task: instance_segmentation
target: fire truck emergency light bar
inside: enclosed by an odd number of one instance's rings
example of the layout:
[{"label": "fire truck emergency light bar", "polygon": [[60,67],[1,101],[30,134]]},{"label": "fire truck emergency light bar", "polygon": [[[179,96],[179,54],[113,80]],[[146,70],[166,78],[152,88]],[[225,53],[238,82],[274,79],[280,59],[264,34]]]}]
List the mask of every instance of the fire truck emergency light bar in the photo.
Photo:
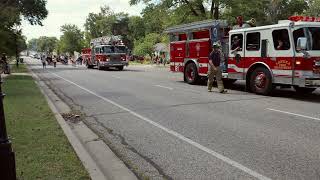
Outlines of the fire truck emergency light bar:
[{"label": "fire truck emergency light bar", "polygon": [[123,45],[123,43],[121,39],[121,36],[105,36],[97,38],[91,40],[90,44],[94,46],[103,45]]},{"label": "fire truck emergency light bar", "polygon": [[307,22],[320,22],[320,17],[316,17],[304,16],[293,16],[289,17],[289,20],[296,22],[300,21]]}]

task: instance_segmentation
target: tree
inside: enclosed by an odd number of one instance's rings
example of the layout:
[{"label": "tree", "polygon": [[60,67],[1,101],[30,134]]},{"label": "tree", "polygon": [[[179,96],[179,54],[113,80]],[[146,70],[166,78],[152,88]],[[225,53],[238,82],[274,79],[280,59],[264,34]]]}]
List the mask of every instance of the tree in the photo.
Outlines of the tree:
[{"label": "tree", "polygon": [[56,47],[56,45],[58,41],[59,40],[55,37],[49,37],[44,36],[40,37],[37,41],[37,50],[41,52],[52,53]]},{"label": "tree", "polygon": [[148,55],[151,57],[153,52],[154,52],[154,46],[155,44],[160,42],[161,40],[161,36],[159,34],[155,33],[151,33],[147,35],[146,36],[146,37],[142,39],[138,40],[134,43],[134,47],[135,47],[133,52],[137,55],[143,55],[141,56]]},{"label": "tree", "polygon": [[134,42],[134,41],[144,37],[145,35],[145,23],[143,18],[139,16],[132,16],[130,17],[129,18],[128,28],[129,30],[129,37],[130,41]]},{"label": "tree", "polygon": [[58,51],[62,53],[66,53],[73,54],[74,52],[75,51],[80,52],[81,50],[84,46],[84,41],[83,37],[84,35],[79,28],[75,25],[70,24],[66,24],[61,27],[61,31],[63,34],[60,38],[60,40],[58,44]]},{"label": "tree", "polygon": [[91,39],[107,35],[111,35],[113,30],[112,26],[116,21],[116,16],[115,16],[113,11],[107,6],[105,6],[100,8],[100,12],[97,14],[93,13],[89,13],[89,14],[84,25],[85,27],[85,33],[87,42],[90,42]]},{"label": "tree", "polygon": [[[12,55],[16,54],[15,50],[17,45],[23,47],[25,44],[24,38],[22,37],[21,32],[18,28],[21,22],[21,17],[23,17],[29,21],[32,25],[37,24],[41,25],[42,20],[46,17],[48,13],[46,7],[46,0],[0,0],[0,40],[1,38],[0,47],[0,52],[4,52],[8,54],[8,55]],[[21,45],[16,43],[22,43]]]},{"label": "tree", "polygon": [[37,51],[37,47],[38,39],[37,38],[33,38],[29,40],[27,44],[27,48],[28,50]]},{"label": "tree", "polygon": [[310,3],[309,7],[305,14],[311,16],[319,17],[320,15],[320,0],[311,0]]},{"label": "tree", "polygon": [[[209,18],[214,19],[219,19],[221,12],[225,7],[225,6],[229,4],[232,0],[179,0],[163,0],[159,1],[145,0],[130,0],[130,4],[132,5],[136,5],[138,3],[143,2],[147,4],[151,4],[155,2],[159,5],[164,6],[168,9],[175,10],[182,12],[181,18],[207,19]],[[210,11],[207,10],[210,9]]]},{"label": "tree", "polygon": [[270,0],[249,1],[245,0],[231,0],[233,1],[229,1],[227,5],[225,10],[222,15],[222,18],[227,20],[230,22],[235,22],[235,17],[242,16],[243,16],[244,20],[248,20],[252,18],[256,18],[257,24],[265,24],[267,23],[266,12],[269,5]]},{"label": "tree", "polygon": [[306,10],[309,8],[308,4],[306,1],[302,0],[271,0],[269,8],[267,10],[266,14],[270,16],[269,21],[272,23],[277,23],[278,20],[288,19],[288,17],[289,17],[296,14],[301,14]]},{"label": "tree", "polygon": [[100,8],[100,12],[96,14],[94,13],[90,13],[86,20],[85,27],[85,33],[86,43],[88,46],[91,39],[103,36],[117,35],[121,35],[123,38],[124,43],[125,43],[130,47],[132,47],[132,42],[129,35],[129,28],[128,26],[129,22],[129,18],[128,14],[124,13],[115,13],[107,6],[105,6]]}]

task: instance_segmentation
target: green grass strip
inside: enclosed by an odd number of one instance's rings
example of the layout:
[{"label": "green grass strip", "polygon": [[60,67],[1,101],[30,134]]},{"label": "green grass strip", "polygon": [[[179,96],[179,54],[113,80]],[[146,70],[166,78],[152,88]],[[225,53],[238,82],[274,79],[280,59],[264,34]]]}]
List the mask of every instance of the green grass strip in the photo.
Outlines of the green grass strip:
[{"label": "green grass strip", "polygon": [[10,64],[11,69],[11,73],[28,73],[28,68],[27,70],[26,64],[21,64],[21,62],[17,68],[16,64]]},{"label": "green grass strip", "polygon": [[13,148],[16,155],[16,163],[18,180],[24,179],[31,180],[40,179],[53,180],[57,179],[66,180],[90,179],[86,171],[82,165],[57,122],[44,97],[32,78],[28,76],[10,76],[5,79],[5,83],[3,84],[6,95],[4,99],[7,129],[9,135],[13,143]]}]

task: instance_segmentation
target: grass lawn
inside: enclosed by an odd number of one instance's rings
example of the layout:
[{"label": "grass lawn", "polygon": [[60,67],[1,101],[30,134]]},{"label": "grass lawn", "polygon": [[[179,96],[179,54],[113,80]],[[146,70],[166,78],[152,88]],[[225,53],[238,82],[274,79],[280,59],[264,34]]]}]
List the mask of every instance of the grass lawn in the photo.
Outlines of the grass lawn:
[{"label": "grass lawn", "polygon": [[20,63],[18,68],[17,69],[16,64],[10,64],[11,68],[11,73],[28,73],[29,72],[26,66],[26,64],[22,64]]},{"label": "grass lawn", "polygon": [[[9,135],[13,143],[13,148],[16,155],[16,159],[17,175],[18,179],[35,180],[39,179],[48,180],[70,180],[75,180],[90,179],[86,171],[77,157],[50,109],[44,97],[31,77],[27,76],[15,76],[13,75],[6,78],[3,87],[6,96],[4,99],[7,129]],[[23,66],[20,63],[21,70]]]}]

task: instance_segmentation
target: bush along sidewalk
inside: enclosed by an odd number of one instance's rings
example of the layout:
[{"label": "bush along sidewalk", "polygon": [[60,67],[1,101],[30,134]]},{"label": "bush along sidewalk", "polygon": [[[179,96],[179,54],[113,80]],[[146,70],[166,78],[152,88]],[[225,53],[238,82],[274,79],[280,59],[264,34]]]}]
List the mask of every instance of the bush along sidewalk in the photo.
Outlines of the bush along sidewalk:
[{"label": "bush along sidewalk", "polygon": [[90,179],[88,174],[77,157],[50,109],[44,97],[36,85],[31,76],[11,75],[13,76],[8,76],[3,84],[3,90],[6,94],[4,100],[4,104],[6,119],[8,133],[13,144],[13,148],[16,155],[17,178],[20,179],[71,179]]}]

